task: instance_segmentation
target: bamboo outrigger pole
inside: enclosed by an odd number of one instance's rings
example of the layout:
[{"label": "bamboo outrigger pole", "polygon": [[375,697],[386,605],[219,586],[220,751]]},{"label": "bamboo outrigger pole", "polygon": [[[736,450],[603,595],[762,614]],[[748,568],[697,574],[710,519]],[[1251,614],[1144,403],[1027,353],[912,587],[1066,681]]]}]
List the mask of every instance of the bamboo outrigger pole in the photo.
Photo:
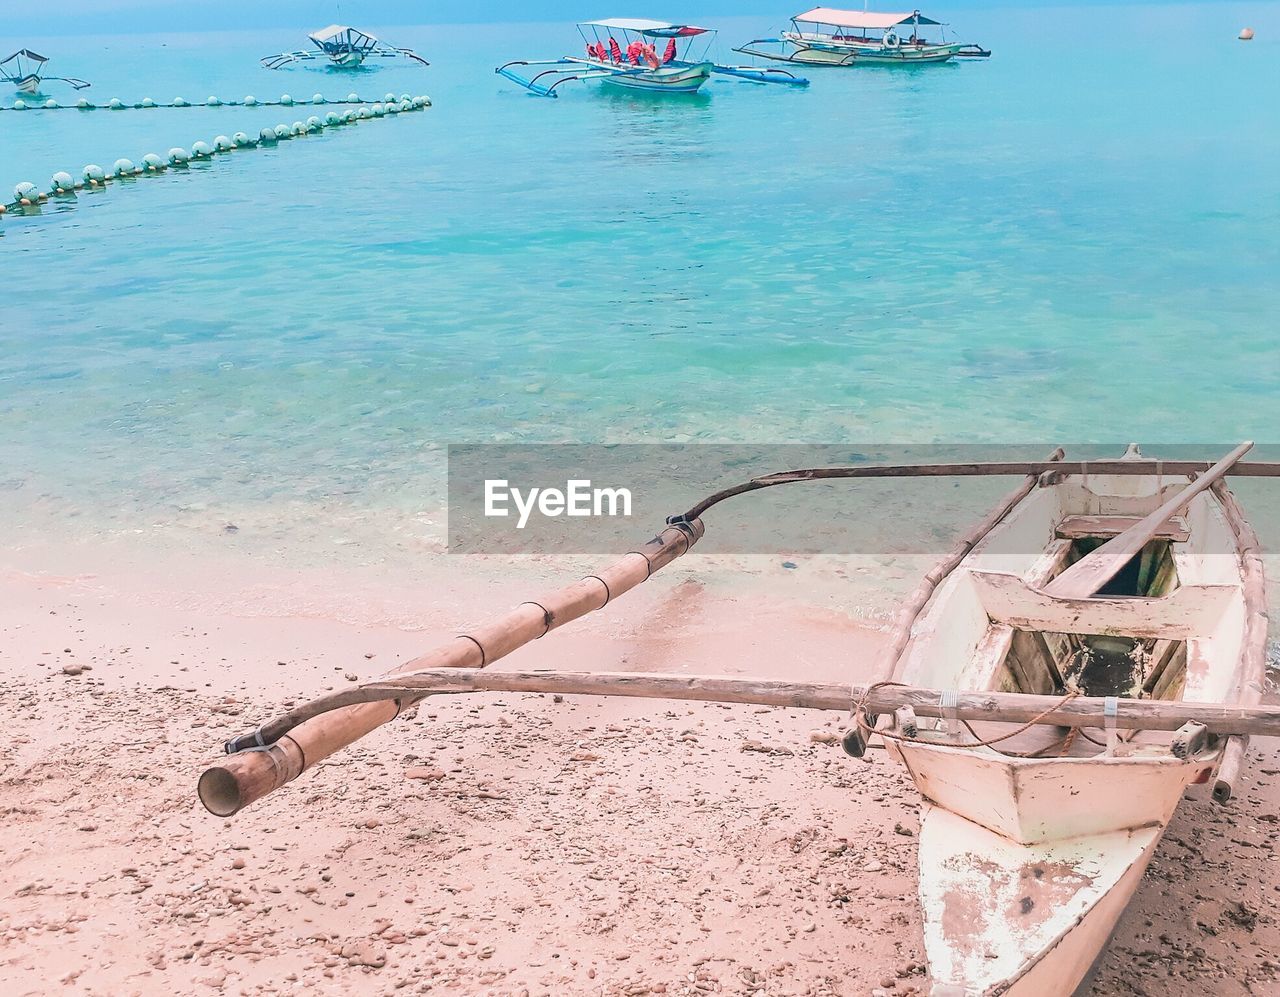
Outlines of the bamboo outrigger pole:
[{"label": "bamboo outrigger pole", "polygon": [[[430,691],[419,693],[411,691],[392,698],[364,699],[331,711],[319,711],[301,724],[289,714],[225,745],[229,758],[203,772],[197,789],[204,806],[216,815],[228,816],[292,780],[307,768],[390,721]],[[670,526],[596,575],[590,575],[538,601],[525,602],[504,615],[392,670],[386,679],[433,669],[480,669],[566,623],[600,609],[688,551],[705,531],[698,519]]]},{"label": "bamboo outrigger pole", "polygon": [[[229,757],[209,767],[201,776],[197,790],[207,810],[227,817],[298,776],[309,767],[393,719],[428,695],[490,691],[554,692],[703,700],[843,710],[858,702],[869,712],[885,714],[906,705],[922,716],[938,716],[939,691],[878,684],[864,687],[698,676],[480,671],[487,665],[564,624],[601,608],[686,552],[705,532],[700,516],[715,504],[740,494],[776,485],[826,479],[1009,475],[1027,475],[1027,481],[955,548],[961,555],[1007,513],[1010,500],[1032,487],[1040,474],[1150,474],[1152,463],[1169,475],[1216,473],[1204,485],[1223,475],[1211,462],[1110,460],[1066,463],[1057,451],[1046,461],[926,465],[874,465],[805,469],[764,476],[714,494],[677,517],[651,541],[605,569],[536,602],[523,603],[505,615],[393,670],[386,677],[311,701],[226,744]],[[1257,706],[1255,700],[1238,705],[1119,700],[1118,727],[1176,729],[1193,719],[1213,733],[1231,735],[1218,789],[1228,795],[1244,752],[1243,735],[1280,736],[1280,709]],[[1077,698],[1067,704],[1046,696],[963,692],[954,715],[965,719],[1034,722],[1072,726],[1096,726],[1105,701]],[[1230,467],[1231,475],[1279,477],[1280,463],[1237,463]],[[1265,636],[1266,618],[1249,621],[1251,642]],[[936,582],[927,577],[919,591],[926,601]]]}]

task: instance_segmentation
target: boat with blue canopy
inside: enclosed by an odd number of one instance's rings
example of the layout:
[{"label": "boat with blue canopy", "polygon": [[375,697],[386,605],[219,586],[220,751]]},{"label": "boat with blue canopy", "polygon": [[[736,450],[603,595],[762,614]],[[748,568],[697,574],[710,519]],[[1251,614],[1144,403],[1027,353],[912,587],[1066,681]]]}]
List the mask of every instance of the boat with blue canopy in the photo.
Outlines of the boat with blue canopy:
[{"label": "boat with blue canopy", "polygon": [[542,97],[558,97],[557,88],[567,82],[596,80],[627,90],[669,94],[693,94],[715,74],[755,83],[779,83],[806,87],[809,81],[783,69],[719,65],[708,57],[716,32],[712,29],[645,19],[617,18],[579,23],[577,27],[585,45],[585,54],[548,60],[516,60],[494,69],[497,74]]},{"label": "boat with blue canopy", "polygon": [[[811,65],[840,66],[863,65],[914,65],[943,63],[959,57],[989,57],[991,52],[977,45],[947,41],[945,24],[924,15],[918,9],[898,14],[816,7],[791,18],[792,30],[782,31],[778,37],[755,39],[734,50],[741,53],[772,60]],[[926,29],[938,28],[937,37],[926,37]]]}]

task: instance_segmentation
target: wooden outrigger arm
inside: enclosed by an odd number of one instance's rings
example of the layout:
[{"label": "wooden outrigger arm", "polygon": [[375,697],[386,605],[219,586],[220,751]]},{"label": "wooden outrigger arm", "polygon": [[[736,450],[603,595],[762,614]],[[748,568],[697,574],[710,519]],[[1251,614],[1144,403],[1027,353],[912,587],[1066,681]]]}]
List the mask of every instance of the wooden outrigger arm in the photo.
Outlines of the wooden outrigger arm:
[{"label": "wooden outrigger arm", "polygon": [[[1101,727],[1109,709],[1107,698],[984,692],[952,692],[887,683],[866,686],[735,677],[634,673],[490,670],[446,667],[399,674],[346,689],[301,705],[274,723],[286,731],[275,744],[236,752],[205,771],[199,782],[200,799],[211,812],[226,817],[298,775],[306,766],[368,731],[349,737],[351,726],[338,719],[341,712],[379,706],[393,718],[401,703],[416,702],[427,696],[485,692],[571,694],[735,703],[844,712],[856,706],[867,713],[889,715],[906,706],[919,716],[1077,727]],[[1203,725],[1208,734],[1280,737],[1280,707],[1117,698],[1110,716],[1120,729],[1177,730],[1192,722]],[[312,726],[305,743],[327,748],[319,758],[306,754],[295,739],[310,725],[336,722],[346,729],[317,741],[320,728]]]},{"label": "wooden outrigger arm", "polygon": [[[297,777],[304,770],[388,722],[427,696],[475,692],[546,692],[731,702],[828,710],[849,710],[857,703],[868,713],[889,714],[906,705],[922,716],[942,716],[940,691],[878,683],[867,687],[725,677],[652,674],[484,671],[486,666],[565,623],[600,609],[688,551],[705,532],[700,516],[718,502],[746,492],[787,483],[840,478],[969,476],[1007,474],[1027,475],[1027,481],[961,541],[947,561],[973,547],[1043,474],[1140,474],[1191,475],[1216,470],[1212,462],[1127,460],[1066,462],[1057,451],[1046,461],[926,465],[872,465],[806,469],[761,477],[715,494],[672,520],[660,534],[605,569],[536,602],[525,602],[501,617],[395,669],[382,678],[313,700],[226,744],[227,757],[205,769],[197,788],[203,804],[214,814],[227,817]],[[1108,701],[1115,707],[1115,724],[1122,728],[1175,730],[1194,720],[1213,734],[1230,735],[1219,798],[1229,796],[1249,736],[1280,736],[1280,708],[1258,706],[1256,681],[1237,705],[1075,697],[1071,701],[1019,693],[963,692],[946,715],[969,720],[1032,722],[1063,726],[1097,726]],[[1280,477],[1279,463],[1236,463],[1228,469],[1231,475]],[[1250,622],[1252,635],[1265,641],[1265,619]],[[937,581],[933,573],[925,578],[924,603]],[[1202,487],[1211,487],[1227,468],[1220,468]],[[1254,584],[1262,584],[1259,563]]]}]

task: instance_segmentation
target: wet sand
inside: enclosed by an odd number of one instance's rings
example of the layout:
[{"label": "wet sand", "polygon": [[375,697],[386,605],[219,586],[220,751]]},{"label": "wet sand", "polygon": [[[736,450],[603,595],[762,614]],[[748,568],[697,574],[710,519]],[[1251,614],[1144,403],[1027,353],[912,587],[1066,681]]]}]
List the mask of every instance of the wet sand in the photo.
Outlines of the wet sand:
[{"label": "wet sand", "polygon": [[[0,711],[8,729],[0,748],[0,989],[7,993],[173,994],[227,992],[542,994],[926,994],[915,885],[917,794],[901,769],[876,750],[868,763],[848,759],[835,743],[846,716],[781,709],[528,695],[489,695],[433,700],[230,820],[209,816],[194,797],[195,778],[225,737],[250,729],[288,700],[376,674],[470,622],[574,576],[574,567],[434,559],[409,586],[366,576],[311,575],[243,564],[175,560],[161,568],[104,557],[86,574],[84,552],[26,552],[0,571]],[[1280,823],[1280,752],[1258,750],[1236,803],[1221,809],[1199,794],[1182,806],[1100,967],[1092,994],[1268,994],[1280,991]],[[725,585],[720,573],[692,560],[676,564],[631,596],[511,658],[518,666],[796,675],[836,681],[859,675],[885,640],[879,611],[806,596],[823,586]]]}]

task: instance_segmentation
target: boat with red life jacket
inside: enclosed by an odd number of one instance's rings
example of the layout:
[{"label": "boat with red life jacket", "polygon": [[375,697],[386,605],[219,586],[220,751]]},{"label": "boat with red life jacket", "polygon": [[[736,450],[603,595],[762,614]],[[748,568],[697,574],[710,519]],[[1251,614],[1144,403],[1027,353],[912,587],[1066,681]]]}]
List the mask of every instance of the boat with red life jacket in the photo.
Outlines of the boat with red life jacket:
[{"label": "boat with red life jacket", "polygon": [[578,23],[578,29],[585,46],[585,54],[550,60],[515,60],[498,67],[495,72],[539,96],[558,97],[557,88],[565,82],[597,80],[627,90],[671,94],[695,94],[714,74],[757,83],[779,83],[806,87],[809,81],[783,69],[720,65],[708,57],[716,32],[706,28],[644,19],[618,18]]}]

